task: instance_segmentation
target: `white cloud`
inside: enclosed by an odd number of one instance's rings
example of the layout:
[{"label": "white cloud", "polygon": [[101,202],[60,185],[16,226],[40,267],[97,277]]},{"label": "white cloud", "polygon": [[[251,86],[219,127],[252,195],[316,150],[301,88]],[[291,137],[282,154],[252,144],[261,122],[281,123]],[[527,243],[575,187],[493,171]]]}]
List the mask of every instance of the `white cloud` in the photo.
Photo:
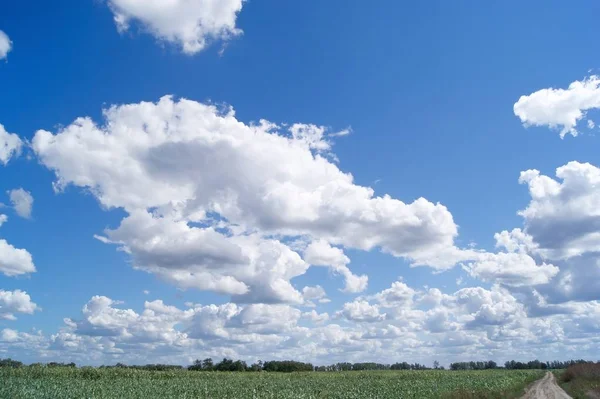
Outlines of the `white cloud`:
[{"label": "white cloud", "polygon": [[564,259],[582,255],[587,252],[600,252],[600,168],[588,163],[581,163],[573,161],[557,169],[555,174],[562,182],[540,174],[537,170],[522,171],[519,182],[528,185],[531,199],[527,207],[518,213],[525,219],[525,230],[528,235],[532,236],[537,248],[536,252],[550,259]]},{"label": "white cloud", "polygon": [[327,297],[325,290],[319,285],[313,287],[309,286],[304,287],[302,291],[303,296],[307,304],[312,304],[311,300],[316,300],[321,303],[327,303],[330,301]]},{"label": "white cloud", "polygon": [[30,296],[25,292],[20,290],[10,291],[0,290],[0,319],[13,320],[17,319],[13,313],[18,313],[33,314],[36,310],[40,310],[38,306],[33,302],[31,300]]},{"label": "white cloud", "polygon": [[[211,290],[236,296],[236,301],[261,302],[302,302],[302,295],[290,285],[290,279],[306,272],[310,264],[327,266],[346,279],[346,292],[360,292],[367,287],[368,276],[355,276],[347,267],[349,260],[337,246],[367,250],[378,248],[391,254],[434,266],[439,262],[446,268],[465,256],[453,243],[457,228],[449,211],[442,204],[434,204],[422,198],[408,204],[389,196],[375,197],[372,189],[354,184],[352,176],[327,159],[331,145],[326,141],[326,128],[296,124],[286,130],[266,121],[256,125],[246,125],[236,119],[233,109],[220,111],[214,106],[187,100],[174,101],[171,97],[164,97],[157,103],[143,103],[112,107],[105,111],[106,123],[100,128],[88,118],[81,118],[55,134],[38,130],[31,144],[41,162],[56,173],[55,189],[60,190],[71,184],[90,190],[106,208],[119,207],[130,213],[116,230],[109,229],[101,239],[118,245],[132,256],[135,267],[154,273],[184,288]],[[310,244],[304,255],[306,263],[287,244],[298,237],[305,237]],[[321,252],[335,253],[326,262],[319,260]]]},{"label": "white cloud", "polygon": [[[36,271],[31,254],[27,250],[15,248],[4,239],[0,239],[0,272],[8,276],[16,276],[29,273],[32,273]],[[0,226],[6,223],[9,218],[5,215],[0,213]]]},{"label": "white cloud", "polygon": [[595,122],[593,120],[589,119],[587,121],[587,125],[589,129],[594,129],[595,127]]},{"label": "white cloud", "polygon": [[325,312],[320,314],[313,309],[309,312],[302,313],[302,317],[306,319],[310,320],[314,323],[323,323],[329,320],[329,314]]},{"label": "white cloud", "polygon": [[600,76],[593,75],[583,80],[572,82],[567,89],[559,89],[549,88],[540,90],[528,95],[521,96],[519,100],[514,104],[514,112],[526,126],[547,126],[551,128],[560,128],[560,135],[562,139],[567,133],[577,137],[578,133],[576,128],[577,124],[585,115],[587,110],[600,108]]},{"label": "white cloud", "polygon": [[220,233],[211,227],[207,228],[191,227],[188,223],[163,217],[156,217],[144,211],[138,211],[124,219],[118,229],[105,231],[107,238],[100,237],[103,241],[119,244],[126,252],[131,254],[136,268],[152,273],[183,288],[195,288],[213,291],[234,296],[238,302],[289,302],[302,303],[303,297],[289,282],[292,278],[305,273],[309,266],[301,259],[299,255],[278,241],[265,239],[255,235],[240,235],[230,237]]},{"label": "white cloud", "polygon": [[410,307],[413,302],[413,298],[416,294],[415,290],[411,288],[401,281],[393,282],[391,287],[382,291],[374,296],[374,299],[383,307],[389,308],[394,307]]},{"label": "white cloud", "polygon": [[30,193],[22,188],[17,189],[13,189],[8,192],[12,205],[19,216],[29,219],[31,216],[34,199]]},{"label": "white cloud", "polygon": [[548,283],[552,278],[558,274],[559,268],[551,264],[542,263],[541,265],[537,265],[534,259],[527,254],[519,253],[501,253],[493,254],[490,253],[486,254],[482,254],[478,260],[465,266],[471,276],[487,282],[499,283],[510,286],[528,286]]},{"label": "white cloud", "polygon": [[13,133],[8,133],[2,124],[0,124],[0,163],[5,165],[14,157],[19,156],[23,144],[19,136]]},{"label": "white cloud", "polygon": [[136,23],[158,39],[164,41],[177,44],[185,54],[194,54],[202,50],[213,41],[226,41],[243,33],[236,25],[236,19],[243,6],[243,0],[196,0],[192,1],[178,0],[171,1],[157,0],[107,0],[112,12],[119,31],[127,31],[132,23]]},{"label": "white cloud", "polygon": [[367,288],[368,282],[368,276],[364,275],[358,276],[354,275],[347,266],[350,262],[350,260],[341,249],[332,246],[323,240],[319,240],[311,243],[306,249],[304,253],[304,260],[311,264],[318,266],[324,266],[328,267],[336,274],[342,275],[345,279],[345,287],[342,292],[351,293],[358,293],[363,291]]},{"label": "white cloud", "polygon": [[[598,243],[600,238],[600,168],[590,164],[573,161],[558,168],[554,178],[541,174],[538,170],[521,171],[519,182],[528,186],[531,199],[527,207],[518,213],[524,220],[524,227],[496,234],[497,247],[506,249],[509,253],[483,254],[471,263],[467,262],[466,268],[473,276],[486,281],[503,284],[522,297],[529,310],[537,314],[551,314],[565,312],[563,304],[572,301],[587,301],[600,299],[600,247]],[[535,284],[535,290],[530,289]]]},{"label": "white cloud", "polygon": [[0,60],[5,59],[12,48],[12,42],[6,33],[1,30],[0,31]]},{"label": "white cloud", "polygon": [[86,364],[105,364],[119,361],[131,364],[150,363],[190,363],[197,358],[240,358],[251,362],[260,359],[296,359],[321,364],[329,364],[341,361],[386,361],[393,352],[402,359],[430,364],[435,360],[455,361],[457,354],[468,351],[471,357],[493,358],[501,362],[509,358],[534,357],[532,346],[538,356],[553,358],[555,353],[597,357],[598,349],[580,345],[582,337],[593,343],[597,334],[600,303],[571,303],[562,313],[528,318],[523,305],[508,291],[497,285],[488,290],[480,287],[464,288],[452,294],[445,294],[433,288],[426,292],[407,287],[418,299],[393,317],[387,312],[383,315],[377,306],[361,300],[345,305],[335,316],[344,326],[332,322],[327,313],[303,312],[289,305],[252,304],[192,305],[185,309],[179,309],[159,301],[145,302],[143,311],[139,313],[112,299],[100,296],[93,297],[83,308],[80,317],[66,320],[59,332],[50,336],[23,333],[7,329],[0,332],[0,353],[10,353],[15,357],[23,353],[32,353],[33,358],[49,358]]},{"label": "white cloud", "polygon": [[386,318],[386,314],[379,311],[379,306],[370,304],[366,301],[362,300],[358,300],[353,302],[345,303],[342,310],[335,315],[342,316],[348,320],[360,322],[372,322],[384,320]]},{"label": "white cloud", "polygon": [[34,272],[36,271],[31,254],[24,249],[18,249],[11,245],[5,239],[0,239],[0,271],[7,276],[15,276]]}]

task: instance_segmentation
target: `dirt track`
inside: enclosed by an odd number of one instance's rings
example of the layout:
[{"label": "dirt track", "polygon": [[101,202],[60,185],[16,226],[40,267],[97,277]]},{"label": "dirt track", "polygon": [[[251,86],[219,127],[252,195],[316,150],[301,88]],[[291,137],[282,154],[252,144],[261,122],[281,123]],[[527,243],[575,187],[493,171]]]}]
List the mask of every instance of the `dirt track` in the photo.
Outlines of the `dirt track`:
[{"label": "dirt track", "polygon": [[520,399],[573,399],[563,390],[557,384],[553,373],[549,372],[543,378],[535,382],[528,388],[526,394]]}]

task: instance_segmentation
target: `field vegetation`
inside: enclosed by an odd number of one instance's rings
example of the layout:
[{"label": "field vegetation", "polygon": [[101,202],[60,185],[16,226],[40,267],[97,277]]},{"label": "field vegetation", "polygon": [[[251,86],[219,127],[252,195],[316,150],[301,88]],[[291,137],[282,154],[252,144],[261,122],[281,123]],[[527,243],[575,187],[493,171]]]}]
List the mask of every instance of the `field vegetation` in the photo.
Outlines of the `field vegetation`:
[{"label": "field vegetation", "polygon": [[156,398],[276,398],[287,399],[330,398],[334,399],[393,398],[504,398],[521,391],[527,384],[543,376],[542,370],[486,370],[464,371],[424,370],[337,372],[324,373],[314,372],[275,373],[271,372],[244,373],[234,372],[191,372],[183,370],[153,371],[125,368],[88,368],[34,366],[28,367],[0,369],[0,398],[18,399],[92,398],[96,399],[131,398],[149,399]]},{"label": "field vegetation", "polygon": [[584,363],[572,365],[565,370],[557,374],[562,387],[575,399],[600,399],[600,362],[596,363]]},{"label": "field vegetation", "polygon": [[369,363],[338,363],[327,366],[320,366],[294,361],[260,361],[249,365],[244,361],[228,359],[216,362],[209,358],[195,361],[191,366],[156,364],[133,366],[122,364],[96,367],[78,367],[73,363],[55,363],[26,365],[10,359],[0,360],[0,398],[22,399],[87,398],[105,399],[122,398],[219,398],[279,398],[283,399],[322,398],[342,399],[363,398],[417,398],[421,399],[440,398],[456,399],[481,398],[518,398],[528,384],[542,377],[550,366],[574,365],[569,369],[579,374],[578,361],[560,362],[508,362],[501,368],[493,361],[452,363],[449,370],[445,370],[435,361],[434,370],[418,363],[411,364],[404,362],[391,364]]}]

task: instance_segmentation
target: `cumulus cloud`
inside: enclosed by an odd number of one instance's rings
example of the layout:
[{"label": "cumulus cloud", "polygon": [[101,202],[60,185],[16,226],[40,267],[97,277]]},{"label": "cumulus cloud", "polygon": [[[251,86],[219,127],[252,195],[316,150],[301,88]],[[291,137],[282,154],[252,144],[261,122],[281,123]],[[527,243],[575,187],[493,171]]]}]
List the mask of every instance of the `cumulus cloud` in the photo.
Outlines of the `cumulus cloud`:
[{"label": "cumulus cloud", "polygon": [[5,239],[0,239],[0,272],[7,276],[15,276],[34,272],[36,271],[31,254],[26,249],[18,249],[11,245]]},{"label": "cumulus cloud", "polygon": [[243,0],[197,0],[193,1],[177,0],[173,1],[155,0],[108,0],[108,4],[114,15],[114,20],[120,32],[129,30],[132,23],[138,24],[143,30],[151,34],[159,40],[176,44],[187,54],[195,54],[207,47],[211,42],[220,41],[225,41],[242,34],[242,30],[236,27],[236,19],[243,6]]},{"label": "cumulus cloud", "polygon": [[326,303],[330,302],[324,289],[319,285],[313,287],[309,286],[304,287],[302,291],[303,296],[305,300],[305,304],[312,306],[315,306],[312,302],[314,299],[320,303]]},{"label": "cumulus cloud", "polygon": [[0,290],[0,319],[12,320],[16,319],[15,313],[33,314],[33,313],[40,308],[33,302],[31,300],[30,296],[25,292],[20,290],[10,291]]},{"label": "cumulus cloud", "polygon": [[6,33],[1,30],[0,31],[0,60],[7,58],[7,54],[12,50],[12,42]]},{"label": "cumulus cloud", "polygon": [[600,174],[600,168],[588,163],[582,163],[573,161],[556,169],[556,177],[562,181],[543,175],[537,170],[522,171],[519,182],[528,186],[531,200],[527,207],[518,213],[524,218],[526,233],[531,236],[537,247],[536,251],[546,257],[552,259],[564,259],[582,255],[587,252],[600,252]]},{"label": "cumulus cloud", "polygon": [[500,283],[511,286],[527,286],[547,283],[559,272],[559,268],[551,264],[543,263],[539,266],[532,257],[523,253],[502,253],[492,254],[490,253],[481,255],[479,260],[469,264],[465,267],[471,276],[487,282]]},{"label": "cumulus cloud", "polygon": [[[389,288],[373,295],[344,305],[331,319],[327,313],[302,312],[293,306],[282,304],[251,304],[189,305],[183,310],[160,301],[145,302],[142,311],[138,312],[111,298],[96,296],[89,300],[78,317],[65,319],[65,325],[56,333],[49,336],[29,334],[7,329],[0,332],[0,353],[31,351],[41,356],[87,364],[103,364],[119,361],[129,363],[191,363],[195,358],[211,357],[215,358],[230,357],[253,361],[259,359],[297,359],[323,365],[339,361],[385,361],[392,352],[404,359],[424,361],[455,359],[456,353],[467,351],[473,355],[503,359],[529,355],[532,346],[548,349],[542,355],[549,357],[555,352],[596,356],[597,348],[580,348],[581,338],[592,340],[597,333],[600,304],[596,302],[566,304],[561,313],[538,314],[528,318],[526,307],[507,289],[495,284],[491,288],[469,287],[447,294],[433,288],[425,291],[395,283]],[[389,306],[397,302],[398,307],[386,307],[383,314],[378,298],[386,298]],[[391,295],[391,291],[405,294]]]},{"label": "cumulus cloud", "polygon": [[600,169],[594,165],[573,161],[556,169],[556,179],[533,169],[521,172],[519,182],[528,187],[531,200],[518,214],[525,220],[523,227],[496,234],[497,247],[508,251],[495,254],[482,253],[475,262],[466,262],[465,268],[474,277],[508,287],[522,298],[523,302],[533,314],[569,313],[564,304],[573,301],[600,300],[600,247],[597,243],[600,238],[600,192],[597,187],[600,180]]},{"label": "cumulus cloud", "polygon": [[302,317],[311,321],[314,323],[323,323],[329,320],[329,314],[325,312],[320,314],[313,309],[309,312],[302,313]]},{"label": "cumulus cloud", "polygon": [[588,110],[600,108],[600,76],[593,75],[580,81],[573,81],[567,89],[560,89],[550,88],[542,89],[531,94],[522,96],[514,105],[514,112],[526,126],[546,126],[560,129],[560,137],[564,138],[567,133],[577,137],[578,133],[576,126]]},{"label": "cumulus cloud", "polygon": [[345,303],[342,310],[337,313],[338,316],[342,316],[348,320],[360,322],[373,322],[383,320],[387,317],[385,313],[380,313],[379,306],[370,304],[366,301],[362,300],[358,300],[353,302]]},{"label": "cumulus cloud", "polygon": [[32,195],[27,191],[22,188],[14,189],[8,192],[12,205],[18,215],[24,218],[29,219],[31,216],[33,204],[34,200]]},{"label": "cumulus cloud", "polygon": [[[20,154],[23,143],[17,134],[7,132],[2,124],[0,124],[0,163],[6,165],[12,158],[17,156]],[[1,35],[0,37],[0,43],[1,41]]]},{"label": "cumulus cloud", "polygon": [[[27,250],[16,248],[10,244],[4,239],[0,238],[0,272],[9,277],[32,273],[36,271],[33,261],[32,255]],[[0,214],[0,227],[8,221],[8,217],[4,214]]]},{"label": "cumulus cloud", "polygon": [[408,307],[412,305],[416,291],[401,281],[393,282],[391,287],[382,291],[374,296],[374,299],[383,307],[387,308],[396,307]]},{"label": "cumulus cloud", "polygon": [[[236,119],[234,111],[183,99],[176,101],[167,96],[156,103],[142,103],[110,107],[104,113],[107,122],[100,127],[88,118],[81,118],[58,132],[37,131],[31,145],[42,163],[56,173],[55,189],[59,191],[71,184],[91,191],[106,208],[123,208],[128,214],[117,229],[109,229],[98,239],[118,245],[131,256],[135,267],[155,274],[183,288],[196,288],[229,294],[240,302],[303,302],[302,294],[291,285],[290,280],[305,273],[311,264],[325,266],[345,277],[345,292],[360,292],[367,287],[368,276],[355,276],[348,267],[349,261],[340,247],[368,250],[378,248],[392,255],[445,268],[465,256],[453,244],[458,229],[446,207],[421,198],[409,204],[389,196],[375,197],[372,189],[354,184],[352,175],[343,172],[330,159],[331,144],[325,128],[295,123],[285,128],[263,120],[257,125],[247,125]],[[288,244],[297,237],[304,237],[308,244],[302,259]]]},{"label": "cumulus cloud", "polygon": [[347,266],[350,262],[350,260],[341,249],[332,246],[324,240],[320,240],[311,243],[306,249],[304,255],[304,259],[309,263],[318,266],[323,266],[328,267],[336,274],[342,275],[345,279],[345,287],[342,291],[349,293],[358,293],[363,291],[367,288],[368,282],[368,276],[364,275],[358,276],[353,274]]}]

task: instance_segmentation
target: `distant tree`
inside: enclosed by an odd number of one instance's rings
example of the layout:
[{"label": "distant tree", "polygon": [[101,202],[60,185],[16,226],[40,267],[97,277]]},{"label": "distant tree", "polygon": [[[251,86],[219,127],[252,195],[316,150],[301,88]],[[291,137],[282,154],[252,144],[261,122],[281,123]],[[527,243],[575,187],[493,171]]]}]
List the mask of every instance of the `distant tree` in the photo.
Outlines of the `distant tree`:
[{"label": "distant tree", "polygon": [[196,359],[193,363],[192,365],[188,366],[188,370],[193,371],[199,371],[203,369],[203,364],[201,360]]},{"label": "distant tree", "polygon": [[23,366],[23,362],[13,360],[9,358],[7,359],[0,359],[0,368],[4,367],[9,368],[19,368]]},{"label": "distant tree", "polygon": [[213,368],[214,367],[212,358],[207,358],[202,361],[202,369],[211,371]]},{"label": "distant tree", "polygon": [[437,360],[433,362],[433,365],[434,369],[437,369],[435,370],[439,369],[440,365],[440,364]]}]

